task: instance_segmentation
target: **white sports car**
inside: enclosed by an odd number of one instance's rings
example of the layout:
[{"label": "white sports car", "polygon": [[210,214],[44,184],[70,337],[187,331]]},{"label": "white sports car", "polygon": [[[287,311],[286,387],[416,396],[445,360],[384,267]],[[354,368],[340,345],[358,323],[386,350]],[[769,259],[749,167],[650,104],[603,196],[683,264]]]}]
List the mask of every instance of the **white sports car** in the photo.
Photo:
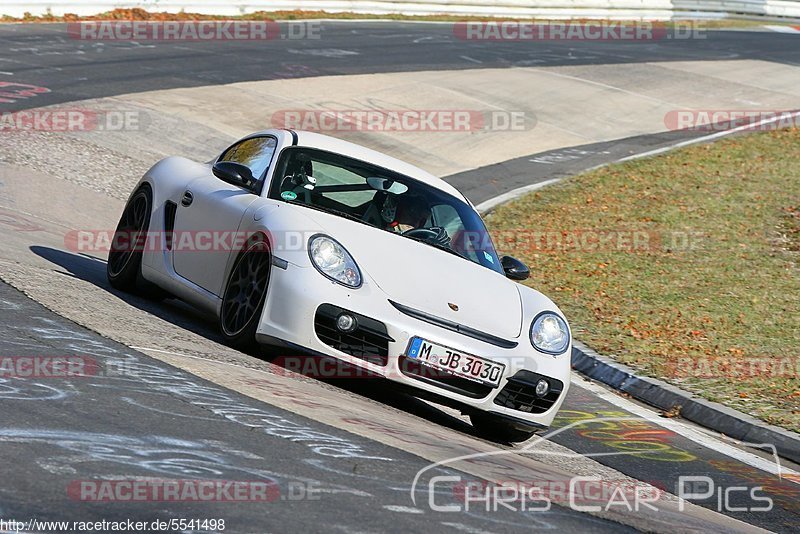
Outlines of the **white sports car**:
[{"label": "white sports car", "polygon": [[462,409],[482,434],[499,441],[521,441],[549,426],[567,394],[570,376],[571,335],[566,320],[551,300],[535,290],[514,282],[529,277],[527,266],[510,257],[498,257],[479,214],[463,195],[449,184],[416,167],[364,147],[316,133],[286,130],[266,130],[241,139],[208,164],[173,156],[160,161],[145,174],[127,202],[108,256],[108,279],[115,288],[128,291],[158,291],[186,301],[217,316],[223,337],[233,346],[257,344],[336,359],[410,387],[415,395]]}]

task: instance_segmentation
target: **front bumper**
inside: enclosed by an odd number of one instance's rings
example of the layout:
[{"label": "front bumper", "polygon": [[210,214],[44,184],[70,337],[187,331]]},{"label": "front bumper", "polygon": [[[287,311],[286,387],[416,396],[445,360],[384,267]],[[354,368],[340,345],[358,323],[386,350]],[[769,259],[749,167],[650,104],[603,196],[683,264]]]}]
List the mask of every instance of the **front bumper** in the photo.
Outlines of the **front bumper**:
[{"label": "front bumper", "polygon": [[[505,348],[405,314],[392,305],[387,295],[366,274],[364,284],[358,289],[351,289],[329,281],[311,267],[300,267],[290,263],[284,268],[273,268],[267,297],[257,334],[258,339],[263,342],[281,341],[290,346],[294,345],[309,351],[333,357],[375,375],[379,375],[410,388],[429,398],[442,399],[466,412],[475,411],[491,412],[507,419],[518,426],[540,428],[549,426],[565,398],[569,387],[571,346],[564,354],[555,357],[536,351],[524,335],[526,327],[514,348]],[[404,357],[409,341],[415,336],[470,354],[503,363],[505,367],[499,387],[481,386],[463,379],[443,381],[430,377],[438,373],[414,374],[415,361]],[[337,309],[344,309],[364,317],[369,331],[367,345],[385,343],[388,355],[384,358],[367,358],[352,355],[359,352],[351,347],[345,348],[350,354],[334,347],[330,336],[319,335],[319,310],[328,316]],[[551,392],[543,399],[533,398],[532,389],[539,378],[545,378],[551,385]]]}]

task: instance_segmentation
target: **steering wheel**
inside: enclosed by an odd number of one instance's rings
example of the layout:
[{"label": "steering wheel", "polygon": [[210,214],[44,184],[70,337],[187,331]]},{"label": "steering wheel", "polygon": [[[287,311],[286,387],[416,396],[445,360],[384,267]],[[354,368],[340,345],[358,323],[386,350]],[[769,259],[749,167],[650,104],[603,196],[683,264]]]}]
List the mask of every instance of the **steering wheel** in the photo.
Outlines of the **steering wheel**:
[{"label": "steering wheel", "polygon": [[403,236],[411,237],[424,240],[436,240],[438,233],[434,230],[426,228],[414,228],[401,232]]},{"label": "steering wheel", "polygon": [[434,242],[446,247],[450,246],[450,238],[445,229],[439,226],[435,226],[430,228],[413,228],[405,231],[401,235],[422,240]]}]

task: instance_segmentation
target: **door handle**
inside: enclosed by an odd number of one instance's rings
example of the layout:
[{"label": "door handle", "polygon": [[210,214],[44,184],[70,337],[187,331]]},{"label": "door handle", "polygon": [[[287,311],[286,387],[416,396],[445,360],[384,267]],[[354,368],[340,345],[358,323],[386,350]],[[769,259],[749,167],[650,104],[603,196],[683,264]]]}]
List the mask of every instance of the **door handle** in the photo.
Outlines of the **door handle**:
[{"label": "door handle", "polygon": [[193,201],[193,195],[190,190],[189,192],[188,190],[184,192],[181,202],[182,206],[183,206],[187,207],[191,205]]}]

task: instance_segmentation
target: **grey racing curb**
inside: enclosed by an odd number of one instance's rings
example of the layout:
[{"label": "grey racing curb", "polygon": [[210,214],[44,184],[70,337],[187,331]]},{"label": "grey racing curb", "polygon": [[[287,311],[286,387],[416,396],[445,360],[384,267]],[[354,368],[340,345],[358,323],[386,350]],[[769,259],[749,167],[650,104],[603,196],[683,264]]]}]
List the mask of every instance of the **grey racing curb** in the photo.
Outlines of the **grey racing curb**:
[{"label": "grey racing curb", "polygon": [[636,399],[665,411],[673,410],[678,407],[683,418],[730,437],[752,445],[774,445],[778,455],[794,462],[800,463],[800,435],[795,433],[763,422],[743,413],[714,402],[699,398],[687,392],[659,380],[636,375],[634,370],[607,357],[600,355],[580,342],[573,340],[572,366],[577,372],[627,394]]}]

